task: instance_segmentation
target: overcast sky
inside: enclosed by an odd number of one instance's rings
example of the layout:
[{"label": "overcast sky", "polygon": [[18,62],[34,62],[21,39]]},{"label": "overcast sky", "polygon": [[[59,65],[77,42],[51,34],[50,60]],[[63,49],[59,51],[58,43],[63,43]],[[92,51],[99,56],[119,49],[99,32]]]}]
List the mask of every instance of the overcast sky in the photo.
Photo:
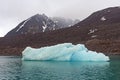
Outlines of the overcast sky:
[{"label": "overcast sky", "polygon": [[55,16],[66,17],[64,18],[78,19],[82,20],[83,19],[90,15],[92,13],[98,10],[110,7],[119,6],[120,6],[120,0],[0,0],[0,36],[3,36],[9,31],[15,27],[22,21],[38,13],[40,14],[44,13],[48,16],[50,17]]}]

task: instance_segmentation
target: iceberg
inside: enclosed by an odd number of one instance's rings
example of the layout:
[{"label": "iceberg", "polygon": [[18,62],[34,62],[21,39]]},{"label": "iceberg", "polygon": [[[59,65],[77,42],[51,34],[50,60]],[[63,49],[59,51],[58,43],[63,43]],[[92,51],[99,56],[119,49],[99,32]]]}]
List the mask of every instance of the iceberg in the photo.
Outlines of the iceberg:
[{"label": "iceberg", "polygon": [[29,47],[26,47],[24,51],[22,53],[22,60],[40,60],[45,61],[43,60],[48,61],[109,61],[109,57],[104,55],[103,53],[98,53],[94,51],[91,51],[86,48],[84,44],[80,44],[74,45],[71,43],[62,43],[64,44],[59,44],[52,46],[42,47],[37,49]]}]

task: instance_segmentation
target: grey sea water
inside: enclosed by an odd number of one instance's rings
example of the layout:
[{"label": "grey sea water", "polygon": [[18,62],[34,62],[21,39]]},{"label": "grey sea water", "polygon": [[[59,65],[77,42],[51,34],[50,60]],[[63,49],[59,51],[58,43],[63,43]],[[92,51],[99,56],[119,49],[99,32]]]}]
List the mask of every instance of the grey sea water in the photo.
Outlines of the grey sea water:
[{"label": "grey sea water", "polygon": [[120,64],[119,57],[116,58],[116,57],[112,60],[108,62],[64,62],[46,61],[22,61],[20,57],[6,56],[0,56],[0,80],[120,80]]}]

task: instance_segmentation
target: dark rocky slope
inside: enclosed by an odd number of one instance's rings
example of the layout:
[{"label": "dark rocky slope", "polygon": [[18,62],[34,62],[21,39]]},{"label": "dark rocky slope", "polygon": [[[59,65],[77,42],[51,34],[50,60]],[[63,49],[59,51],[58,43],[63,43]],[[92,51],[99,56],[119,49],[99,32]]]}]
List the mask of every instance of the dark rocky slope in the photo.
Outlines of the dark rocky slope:
[{"label": "dark rocky slope", "polygon": [[107,9],[100,10],[96,12],[95,12],[85,19],[74,26],[80,27],[78,26],[87,26],[85,27],[90,26],[94,26],[107,24],[120,23],[120,14],[119,16],[120,12],[120,7],[111,7],[109,8],[105,8]]}]

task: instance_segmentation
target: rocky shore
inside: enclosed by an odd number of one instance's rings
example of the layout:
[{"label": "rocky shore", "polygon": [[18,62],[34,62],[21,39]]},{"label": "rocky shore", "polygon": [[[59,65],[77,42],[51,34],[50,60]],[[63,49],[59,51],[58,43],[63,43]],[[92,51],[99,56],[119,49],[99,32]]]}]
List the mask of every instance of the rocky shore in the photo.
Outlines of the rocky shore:
[{"label": "rocky shore", "polygon": [[[104,40],[92,39],[94,40],[90,40],[85,42],[76,42],[74,43],[73,41],[73,44],[79,44],[77,43],[85,44],[85,45],[88,49],[93,51],[105,53],[103,54],[108,55],[120,55],[120,41],[118,40],[114,41],[116,40],[112,41],[114,40]],[[0,55],[3,56],[21,56],[22,55],[22,51],[28,46],[19,47],[15,46],[16,47],[8,46],[0,46]],[[34,45],[30,45],[31,47],[38,48],[42,47],[49,46],[57,44],[58,43],[52,43],[52,42],[48,44],[40,44]]]}]

